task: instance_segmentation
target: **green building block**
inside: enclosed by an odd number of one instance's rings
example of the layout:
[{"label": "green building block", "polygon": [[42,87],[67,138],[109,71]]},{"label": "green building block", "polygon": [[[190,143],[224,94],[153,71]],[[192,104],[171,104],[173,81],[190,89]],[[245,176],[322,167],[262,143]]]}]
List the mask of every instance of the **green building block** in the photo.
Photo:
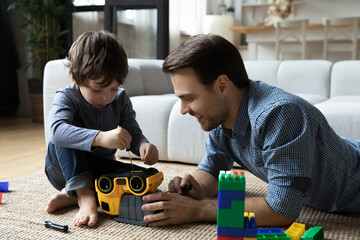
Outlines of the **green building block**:
[{"label": "green building block", "polygon": [[259,240],[260,238],[260,240],[264,239],[269,240],[290,240],[290,236],[288,234],[284,233],[267,233],[263,234],[257,234],[257,239]]},{"label": "green building block", "polygon": [[233,174],[230,173],[230,171],[224,172],[226,171],[220,171],[219,178],[218,186],[218,190],[228,190],[241,191],[245,191],[245,185],[246,185],[245,181],[245,177],[243,173],[238,174],[237,172],[233,172]]},{"label": "green building block", "polygon": [[324,235],[323,228],[322,226],[316,226],[309,229],[309,230],[305,232],[303,236],[302,235],[301,240],[322,240],[324,239]]},{"label": "green building block", "polygon": [[218,208],[217,211],[217,226],[222,227],[243,228],[244,228],[244,218],[238,216],[242,216],[244,212],[244,208],[245,206],[244,201],[241,201],[233,200],[231,204],[232,205],[231,209],[226,209]]}]

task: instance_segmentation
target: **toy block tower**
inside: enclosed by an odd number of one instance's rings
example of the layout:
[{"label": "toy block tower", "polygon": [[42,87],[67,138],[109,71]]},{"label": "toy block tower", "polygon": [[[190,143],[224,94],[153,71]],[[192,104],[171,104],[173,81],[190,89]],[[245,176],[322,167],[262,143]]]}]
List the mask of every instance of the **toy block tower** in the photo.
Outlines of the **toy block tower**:
[{"label": "toy block tower", "polygon": [[218,184],[218,200],[217,223],[217,240],[223,240],[244,239],[244,224],[245,194],[245,176],[243,172],[235,172],[234,171],[232,175],[230,172],[220,171],[219,179]]}]

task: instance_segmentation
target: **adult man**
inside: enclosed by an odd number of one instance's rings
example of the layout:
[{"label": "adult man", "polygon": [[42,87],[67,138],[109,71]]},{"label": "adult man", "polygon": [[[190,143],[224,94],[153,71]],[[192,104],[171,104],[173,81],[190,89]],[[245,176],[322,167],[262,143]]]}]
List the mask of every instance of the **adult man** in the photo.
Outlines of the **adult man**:
[{"label": "adult man", "polygon": [[[149,222],[149,226],[157,226],[197,221],[216,221],[217,200],[213,199],[217,194],[217,177],[220,170],[230,170],[235,161],[255,175],[268,183],[268,193],[266,197],[246,198],[245,203],[245,211],[255,211],[258,226],[278,226],[291,224],[299,215],[304,204],[329,212],[360,213],[360,142],[339,137],[331,128],[319,110],[305,100],[264,83],[249,80],[240,55],[235,47],[220,36],[208,34],[194,36],[183,43],[168,56],[163,65],[163,70],[171,74],[172,81],[176,95],[181,99],[181,113],[191,115],[197,118],[203,130],[210,131],[209,138],[206,144],[206,153],[196,172],[192,175],[174,178],[169,185],[169,193],[156,193],[142,197],[147,201],[159,201],[143,206],[143,210],[165,209],[160,213],[146,216],[144,220]],[[191,183],[194,188],[184,197],[180,189],[187,183]]]}]

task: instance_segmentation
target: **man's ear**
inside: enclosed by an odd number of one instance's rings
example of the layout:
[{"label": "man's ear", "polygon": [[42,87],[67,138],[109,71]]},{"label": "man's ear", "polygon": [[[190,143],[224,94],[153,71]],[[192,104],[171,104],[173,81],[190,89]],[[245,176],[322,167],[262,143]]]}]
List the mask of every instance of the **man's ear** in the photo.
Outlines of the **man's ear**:
[{"label": "man's ear", "polygon": [[217,83],[218,81],[218,87],[220,91],[221,94],[227,94],[228,90],[229,92],[230,84],[230,80],[225,74],[221,74],[223,75],[218,76]]}]

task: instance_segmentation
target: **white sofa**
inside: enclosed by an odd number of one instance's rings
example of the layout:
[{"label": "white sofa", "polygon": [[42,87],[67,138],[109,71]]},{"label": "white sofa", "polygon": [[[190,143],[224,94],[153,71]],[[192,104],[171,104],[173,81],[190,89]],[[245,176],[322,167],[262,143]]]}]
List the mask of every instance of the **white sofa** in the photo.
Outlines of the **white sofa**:
[{"label": "white sofa", "polygon": [[[354,139],[360,139],[360,61],[344,61],[334,63],[322,60],[297,60],[293,61],[254,61],[244,62],[250,79],[262,81],[281,88],[302,97],[320,109],[323,113],[332,127],[339,135]],[[130,97],[137,114],[136,118],[146,137],[159,148],[160,160],[189,163],[198,163],[202,158],[205,152],[204,145],[209,133],[203,131],[195,118],[188,115],[183,116],[180,112],[180,102],[173,93],[173,89],[169,75],[164,74],[161,69],[163,60],[129,59],[129,74],[123,86]],[[51,108],[56,89],[64,87],[71,82],[68,71],[64,66],[64,60],[55,60],[47,63],[44,74],[44,118],[46,143],[49,139],[46,127],[48,113]],[[128,157],[127,153],[119,150],[116,154],[120,157]]]}]

